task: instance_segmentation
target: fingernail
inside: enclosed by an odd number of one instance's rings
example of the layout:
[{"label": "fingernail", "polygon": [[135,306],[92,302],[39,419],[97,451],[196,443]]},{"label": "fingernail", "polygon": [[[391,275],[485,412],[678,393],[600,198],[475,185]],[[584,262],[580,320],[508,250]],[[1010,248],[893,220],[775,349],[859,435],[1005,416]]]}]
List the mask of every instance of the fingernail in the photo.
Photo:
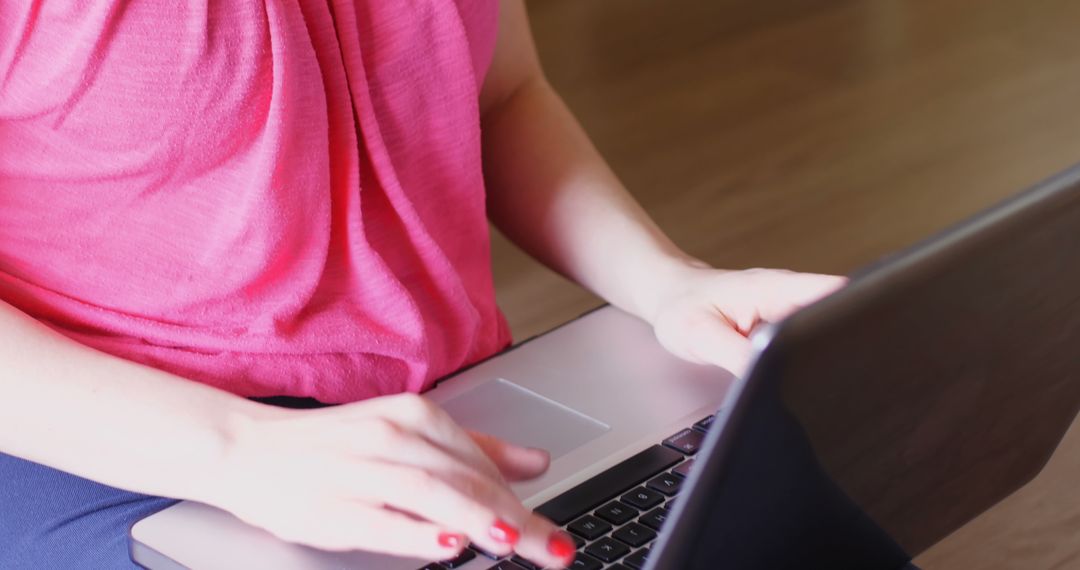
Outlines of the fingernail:
[{"label": "fingernail", "polygon": [[549,553],[567,562],[572,561],[576,549],[573,540],[567,535],[560,530],[551,534],[547,545],[547,549]]},{"label": "fingernail", "polygon": [[446,532],[438,534],[438,541],[439,545],[445,548],[459,548],[463,542],[463,537],[458,534]]},{"label": "fingernail", "polygon": [[497,519],[488,532],[491,538],[500,543],[510,545],[514,545],[518,542],[520,535],[517,529],[504,521]]}]

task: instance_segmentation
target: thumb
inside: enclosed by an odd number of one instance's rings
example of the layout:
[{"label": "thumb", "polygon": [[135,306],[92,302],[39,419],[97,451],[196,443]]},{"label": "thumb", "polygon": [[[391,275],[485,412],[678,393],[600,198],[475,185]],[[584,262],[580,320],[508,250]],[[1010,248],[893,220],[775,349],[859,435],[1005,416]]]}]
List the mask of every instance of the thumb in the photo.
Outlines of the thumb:
[{"label": "thumb", "polygon": [[468,433],[480,448],[493,462],[504,478],[510,481],[518,481],[536,478],[546,472],[550,463],[550,456],[548,452],[541,449],[518,446],[487,434],[472,431]]},{"label": "thumb", "polygon": [[661,342],[677,355],[689,361],[701,364],[711,364],[726,369],[740,379],[748,369],[753,353],[749,339],[734,329],[729,321],[720,314],[694,319],[690,326],[686,326],[677,332],[668,329]]}]

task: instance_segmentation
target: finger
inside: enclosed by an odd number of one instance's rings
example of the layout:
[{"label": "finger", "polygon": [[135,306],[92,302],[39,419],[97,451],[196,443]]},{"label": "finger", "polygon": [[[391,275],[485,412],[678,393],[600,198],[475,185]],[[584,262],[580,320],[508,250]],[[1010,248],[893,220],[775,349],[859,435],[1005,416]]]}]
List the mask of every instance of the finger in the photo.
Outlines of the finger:
[{"label": "finger", "polygon": [[[293,540],[321,549],[335,551],[362,550],[400,556],[416,557],[426,560],[444,560],[453,558],[459,554],[467,544],[467,539],[462,532],[450,530],[446,527],[381,508],[360,504],[344,503],[324,512],[317,521],[304,521],[300,540]],[[314,540],[303,540],[304,535],[318,537]]]},{"label": "finger", "polygon": [[442,465],[419,468],[413,466],[363,461],[358,463],[357,469],[350,477],[355,483],[351,495],[365,502],[380,504],[413,514],[440,525],[461,530],[474,542],[486,550],[499,555],[509,554],[520,539],[523,526],[529,520],[530,514],[513,493],[501,483],[475,471]]},{"label": "finger", "polygon": [[798,309],[806,306],[842,288],[847,282],[846,278],[830,275],[784,272],[779,276],[762,280],[756,284],[759,288],[759,298],[769,301],[760,304],[760,316],[766,320],[777,321],[782,319]]},{"label": "finger", "polygon": [[519,481],[532,479],[541,475],[548,469],[550,462],[550,454],[545,450],[534,448],[528,448],[515,445],[490,435],[477,432],[468,432],[470,436],[486,456],[490,458],[505,479],[509,481]]},{"label": "finger", "polygon": [[378,398],[365,402],[366,406],[361,412],[367,417],[388,418],[399,425],[419,433],[436,445],[441,447],[464,462],[484,472],[494,479],[503,479],[500,471],[467,433],[443,410],[425,397],[407,393]]},{"label": "finger", "polygon": [[525,527],[523,537],[516,550],[518,554],[544,568],[557,568],[568,567],[573,561],[576,548],[572,539],[564,532],[559,530],[555,525],[539,516],[534,515],[530,518]]},{"label": "finger", "polygon": [[[409,467],[433,474],[447,481],[475,481],[478,486],[499,487],[499,495],[513,497],[513,512],[525,510],[506,486],[501,477],[494,477],[420,435],[385,418],[371,418],[360,427],[366,437],[352,439],[352,451],[368,461],[376,461],[401,467]],[[535,455],[539,455],[543,463],[541,470],[547,466],[547,453],[513,446],[493,437],[476,434],[485,440],[485,444],[507,456],[515,454],[530,455],[536,464]],[[342,481],[343,489],[347,492],[356,484],[356,480],[348,478]],[[402,504],[388,503],[397,508],[403,508]],[[371,499],[371,495],[364,495],[364,499]],[[381,485],[373,485],[376,490]]]},{"label": "finger", "polygon": [[[752,355],[752,348],[748,339],[733,328],[730,320],[725,318],[719,312],[714,315],[706,315],[696,318],[690,323],[685,324],[684,330],[679,331],[680,345],[668,347],[675,354],[694,363],[715,365],[726,369],[739,378],[747,371]],[[666,336],[660,340],[664,342]]]},{"label": "finger", "polygon": [[434,443],[442,447],[465,462],[478,468],[496,479],[501,480],[502,475],[497,467],[462,427],[458,425],[445,411],[429,400],[422,398],[402,398],[398,404],[401,409],[399,413],[418,431]]},{"label": "finger", "polygon": [[356,425],[360,437],[355,433],[343,434],[345,448],[360,457],[371,460],[376,460],[428,469],[436,468],[444,471],[477,474],[478,472],[490,478],[501,481],[501,476],[496,468],[486,457],[481,461],[469,461],[428,439],[425,435],[385,417],[371,417]]}]

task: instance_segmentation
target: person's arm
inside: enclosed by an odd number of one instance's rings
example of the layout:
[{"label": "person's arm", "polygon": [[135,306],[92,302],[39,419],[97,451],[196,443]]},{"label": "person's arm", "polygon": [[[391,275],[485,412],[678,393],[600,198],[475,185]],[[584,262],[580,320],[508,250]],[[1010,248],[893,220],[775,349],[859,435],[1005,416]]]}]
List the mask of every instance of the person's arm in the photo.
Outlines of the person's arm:
[{"label": "person's arm", "polygon": [[0,451],[110,485],[142,493],[186,499],[205,499],[213,494],[214,481],[206,477],[219,472],[238,423],[259,415],[261,406],[212,388],[173,376],[161,371],[103,354],[68,339],[0,301],[0,408]]},{"label": "person's arm", "polygon": [[679,249],[657,226],[616,177],[542,73],[530,32],[523,0],[503,0],[498,47],[482,96],[484,160],[490,218],[510,239],[540,261],[619,307],[653,324],[661,341],[673,352],[689,360],[718,364],[740,372],[750,351],[746,336],[759,320],[775,319],[841,285],[842,281],[835,277],[766,270],[736,272],[714,270]]},{"label": "person's arm", "polygon": [[619,181],[544,75],[536,55],[523,0],[504,0],[501,12],[498,48],[482,94],[485,175],[488,188],[489,215],[499,229],[536,259],[618,306],[645,319],[654,316],[659,295],[689,267],[701,266],[672,243]]},{"label": "person's arm", "polygon": [[469,540],[501,555],[516,551],[550,568],[565,565],[573,544],[549,522],[527,511],[505,482],[537,476],[547,468],[547,455],[462,430],[441,410],[420,396],[405,394],[319,410],[283,410],[259,404],[201,384],[99,352],[68,339],[7,304],[0,304],[0,451],[108,485],[142,493],[204,502],[224,509],[287,540],[331,550],[362,549],[437,560],[454,557]]}]

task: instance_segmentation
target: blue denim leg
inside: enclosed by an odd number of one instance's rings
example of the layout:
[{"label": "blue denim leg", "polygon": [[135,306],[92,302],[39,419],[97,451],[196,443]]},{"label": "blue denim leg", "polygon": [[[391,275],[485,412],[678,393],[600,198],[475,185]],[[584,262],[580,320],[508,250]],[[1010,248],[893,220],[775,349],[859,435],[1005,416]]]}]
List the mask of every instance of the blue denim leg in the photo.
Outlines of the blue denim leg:
[{"label": "blue denim leg", "polygon": [[130,569],[137,567],[130,561],[128,550],[128,529],[137,520],[173,504],[173,500],[142,495],[116,489],[11,456],[0,454],[0,568],[5,570]]}]

